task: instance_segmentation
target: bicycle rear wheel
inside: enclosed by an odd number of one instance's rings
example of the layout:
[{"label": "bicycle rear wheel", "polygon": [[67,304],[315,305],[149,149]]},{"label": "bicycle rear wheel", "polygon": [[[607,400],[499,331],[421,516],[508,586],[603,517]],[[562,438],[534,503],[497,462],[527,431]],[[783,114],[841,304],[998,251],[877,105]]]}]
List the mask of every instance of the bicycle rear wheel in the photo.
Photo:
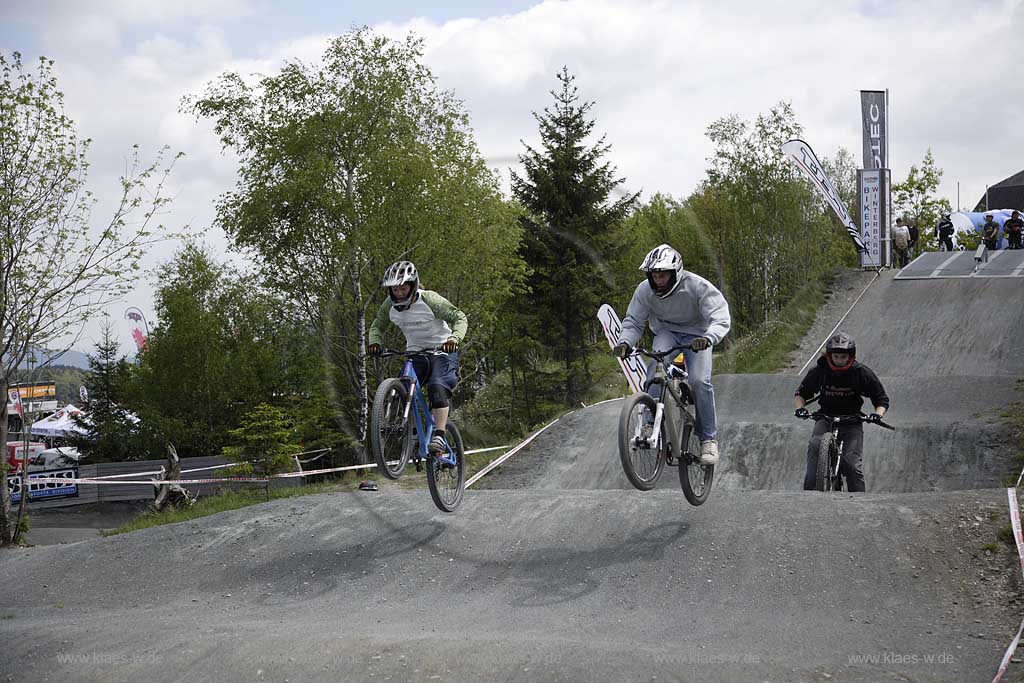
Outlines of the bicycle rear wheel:
[{"label": "bicycle rear wheel", "polygon": [[411,426],[412,421],[405,417],[405,407],[410,398],[405,384],[397,378],[388,378],[381,383],[376,392],[371,413],[369,438],[377,467],[388,479],[396,479],[400,477],[410,458],[415,444]]},{"label": "bicycle rear wheel", "polygon": [[698,506],[702,504],[707,500],[713,483],[714,465],[701,464],[700,460],[701,446],[699,437],[697,436],[693,419],[687,411],[684,417],[681,442],[683,451],[680,455],[679,470],[680,484],[685,497],[691,505]]},{"label": "bicycle rear wheel", "polygon": [[[624,472],[631,483],[639,490],[650,490],[655,486],[663,470],[666,460],[665,453],[669,445],[664,422],[667,416],[663,417],[659,438],[652,433],[652,426],[658,403],[648,393],[636,393],[626,399],[621,411],[618,431],[619,453]],[[643,441],[638,443],[638,433]],[[658,441],[662,447],[657,448]]]},{"label": "bicycle rear wheel", "polygon": [[820,491],[829,491],[832,487],[832,475],[831,471],[832,457],[833,450],[835,446],[835,440],[831,432],[827,432],[822,434],[819,446],[816,464],[815,477],[815,490]]},{"label": "bicycle rear wheel", "polygon": [[462,501],[465,485],[465,457],[463,443],[459,431],[452,422],[448,421],[446,425],[446,440],[454,452],[455,456],[455,465],[441,464],[433,453],[427,455],[427,474],[428,486],[435,505],[442,511],[451,512],[458,508]]}]

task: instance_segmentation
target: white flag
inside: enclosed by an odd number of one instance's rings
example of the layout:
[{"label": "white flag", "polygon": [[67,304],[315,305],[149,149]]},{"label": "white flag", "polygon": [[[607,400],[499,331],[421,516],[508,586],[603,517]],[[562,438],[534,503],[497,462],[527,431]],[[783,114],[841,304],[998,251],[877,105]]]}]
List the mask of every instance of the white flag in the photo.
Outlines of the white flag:
[{"label": "white flag", "polygon": [[781,149],[808,177],[845,226],[858,251],[863,254],[868,251],[860,236],[860,231],[853,222],[834,184],[826,174],[813,151],[805,141],[794,139],[783,144]]}]

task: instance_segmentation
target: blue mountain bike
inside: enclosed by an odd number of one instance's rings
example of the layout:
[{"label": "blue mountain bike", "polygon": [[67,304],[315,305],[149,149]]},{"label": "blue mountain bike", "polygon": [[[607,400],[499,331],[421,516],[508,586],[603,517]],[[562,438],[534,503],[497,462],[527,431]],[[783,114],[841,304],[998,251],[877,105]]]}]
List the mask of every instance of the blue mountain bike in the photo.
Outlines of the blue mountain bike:
[{"label": "blue mountain bike", "polygon": [[434,429],[434,423],[428,402],[424,396],[411,360],[412,356],[439,355],[444,352],[434,349],[403,352],[386,348],[380,358],[401,357],[406,358],[399,377],[385,379],[376,391],[370,418],[370,443],[379,470],[389,479],[399,479],[411,459],[418,472],[426,462],[428,487],[435,505],[444,512],[452,512],[461,504],[465,486],[465,457],[461,434],[449,418],[445,430],[447,453],[429,453],[428,445]]}]

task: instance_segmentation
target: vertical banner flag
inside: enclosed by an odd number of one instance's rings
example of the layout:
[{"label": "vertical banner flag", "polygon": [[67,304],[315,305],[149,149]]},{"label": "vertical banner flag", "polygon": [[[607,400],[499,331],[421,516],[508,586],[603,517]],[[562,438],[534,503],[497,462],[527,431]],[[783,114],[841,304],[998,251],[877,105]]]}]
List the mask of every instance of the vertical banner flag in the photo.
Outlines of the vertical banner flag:
[{"label": "vertical banner flag", "polygon": [[868,169],[877,169],[887,167],[888,160],[887,153],[887,91],[871,91],[861,90],[861,99],[863,134],[863,168]]},{"label": "vertical banner flag", "polygon": [[129,320],[132,328],[131,333],[139,352],[145,349],[148,338],[148,327],[143,314],[139,308],[131,307],[126,310],[124,319]]},{"label": "vertical banner flag", "polygon": [[9,388],[9,401],[13,406],[21,419],[24,420],[25,415],[23,406],[20,397],[20,391],[16,388]]},{"label": "vertical banner flag", "polygon": [[860,213],[862,226],[862,240],[867,247],[867,252],[861,254],[861,266],[879,268],[885,264],[885,252],[883,248],[887,235],[885,227],[888,223],[888,206],[886,201],[888,197],[888,169],[858,170],[858,189]]},{"label": "vertical banner flag", "polygon": [[809,178],[842,222],[859,252],[864,253],[867,249],[860,236],[860,231],[853,222],[831,179],[825,174],[816,156],[807,143],[798,139],[793,139],[783,144],[781,149]]}]

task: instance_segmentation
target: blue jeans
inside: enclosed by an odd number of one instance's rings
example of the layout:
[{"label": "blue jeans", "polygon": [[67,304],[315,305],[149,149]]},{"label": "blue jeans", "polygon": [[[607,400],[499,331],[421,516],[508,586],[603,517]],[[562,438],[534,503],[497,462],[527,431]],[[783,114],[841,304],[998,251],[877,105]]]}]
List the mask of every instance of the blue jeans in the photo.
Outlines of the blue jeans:
[{"label": "blue jeans", "polygon": [[[717,420],[713,385],[711,381],[712,369],[712,353],[710,348],[700,352],[695,352],[688,349],[683,351],[689,376],[689,385],[694,398],[696,411],[696,431],[700,440],[714,439],[717,433]],[[652,346],[653,352],[663,352],[680,345],[688,344],[697,337],[693,335],[673,332],[662,332],[655,335]],[[653,386],[650,392],[657,400],[660,396],[661,386]],[[656,360],[648,363],[647,369],[648,377],[653,376]],[[666,365],[671,363],[672,357],[667,357]]]}]

